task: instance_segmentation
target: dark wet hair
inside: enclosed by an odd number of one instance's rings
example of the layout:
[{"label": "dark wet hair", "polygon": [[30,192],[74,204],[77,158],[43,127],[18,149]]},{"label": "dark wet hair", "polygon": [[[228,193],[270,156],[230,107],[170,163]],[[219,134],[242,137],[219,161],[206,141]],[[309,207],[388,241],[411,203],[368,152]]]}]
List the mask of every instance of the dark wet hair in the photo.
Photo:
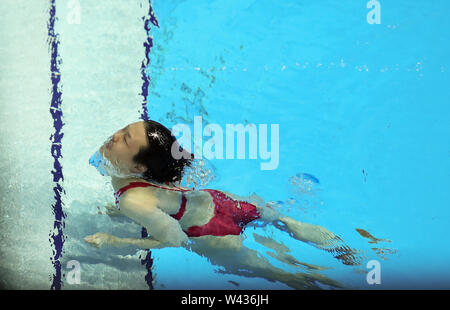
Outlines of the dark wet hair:
[{"label": "dark wet hair", "polygon": [[[147,171],[143,173],[143,178],[149,181],[155,181],[160,183],[181,181],[186,166],[190,166],[194,157],[193,155],[182,148],[171,131],[161,124],[155,121],[150,120],[144,121],[144,125],[148,143],[148,147],[141,147],[138,153],[133,157],[133,161],[138,164],[141,164],[147,167]],[[184,155],[179,159],[177,159],[172,156],[172,145],[177,148]]]}]

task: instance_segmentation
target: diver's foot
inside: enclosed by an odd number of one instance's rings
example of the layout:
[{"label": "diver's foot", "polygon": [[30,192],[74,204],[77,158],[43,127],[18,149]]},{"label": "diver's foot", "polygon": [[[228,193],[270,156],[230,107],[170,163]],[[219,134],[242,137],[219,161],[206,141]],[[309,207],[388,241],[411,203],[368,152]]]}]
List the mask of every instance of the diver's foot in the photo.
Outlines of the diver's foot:
[{"label": "diver's foot", "polygon": [[326,251],[332,254],[334,258],[338,259],[340,261],[345,265],[357,266],[362,264],[363,256],[362,258],[361,253],[354,249],[352,249],[346,245],[341,246],[330,249],[323,249]]}]

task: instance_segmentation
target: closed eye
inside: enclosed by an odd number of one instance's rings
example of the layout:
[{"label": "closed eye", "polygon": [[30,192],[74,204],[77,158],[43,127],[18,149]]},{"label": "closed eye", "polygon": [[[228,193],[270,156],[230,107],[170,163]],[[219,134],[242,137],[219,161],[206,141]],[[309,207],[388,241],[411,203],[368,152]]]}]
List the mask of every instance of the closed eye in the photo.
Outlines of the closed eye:
[{"label": "closed eye", "polygon": [[131,139],[131,136],[129,132],[129,126],[127,126],[124,128],[125,134],[123,135],[123,139],[124,141],[127,145],[128,147],[128,143],[126,139],[126,136]]}]

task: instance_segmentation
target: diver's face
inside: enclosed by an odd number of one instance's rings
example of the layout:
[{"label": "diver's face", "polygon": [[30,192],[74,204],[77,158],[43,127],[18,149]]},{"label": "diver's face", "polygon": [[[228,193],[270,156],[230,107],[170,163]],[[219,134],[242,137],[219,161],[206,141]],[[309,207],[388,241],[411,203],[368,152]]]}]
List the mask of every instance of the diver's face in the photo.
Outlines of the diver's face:
[{"label": "diver's face", "polygon": [[130,173],[137,173],[139,174],[145,172],[146,168],[145,166],[138,165],[133,162],[133,158],[139,151],[140,147],[147,147],[148,143],[145,132],[144,122],[140,122],[132,123],[116,132],[100,149],[100,151],[120,172],[125,174]]}]

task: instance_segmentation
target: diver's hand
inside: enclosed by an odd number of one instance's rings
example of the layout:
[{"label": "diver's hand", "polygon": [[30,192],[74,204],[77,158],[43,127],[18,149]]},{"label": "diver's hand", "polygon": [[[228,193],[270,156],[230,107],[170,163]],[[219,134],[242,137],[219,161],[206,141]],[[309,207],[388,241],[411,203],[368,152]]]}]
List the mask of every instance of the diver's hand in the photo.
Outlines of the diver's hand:
[{"label": "diver's hand", "polygon": [[109,203],[105,206],[106,210],[106,214],[111,217],[121,216],[122,215],[115,205],[111,203]]},{"label": "diver's hand", "polygon": [[98,248],[100,248],[111,245],[114,245],[117,238],[117,237],[114,236],[106,233],[99,232],[95,234],[87,236],[83,239],[86,242]]}]

